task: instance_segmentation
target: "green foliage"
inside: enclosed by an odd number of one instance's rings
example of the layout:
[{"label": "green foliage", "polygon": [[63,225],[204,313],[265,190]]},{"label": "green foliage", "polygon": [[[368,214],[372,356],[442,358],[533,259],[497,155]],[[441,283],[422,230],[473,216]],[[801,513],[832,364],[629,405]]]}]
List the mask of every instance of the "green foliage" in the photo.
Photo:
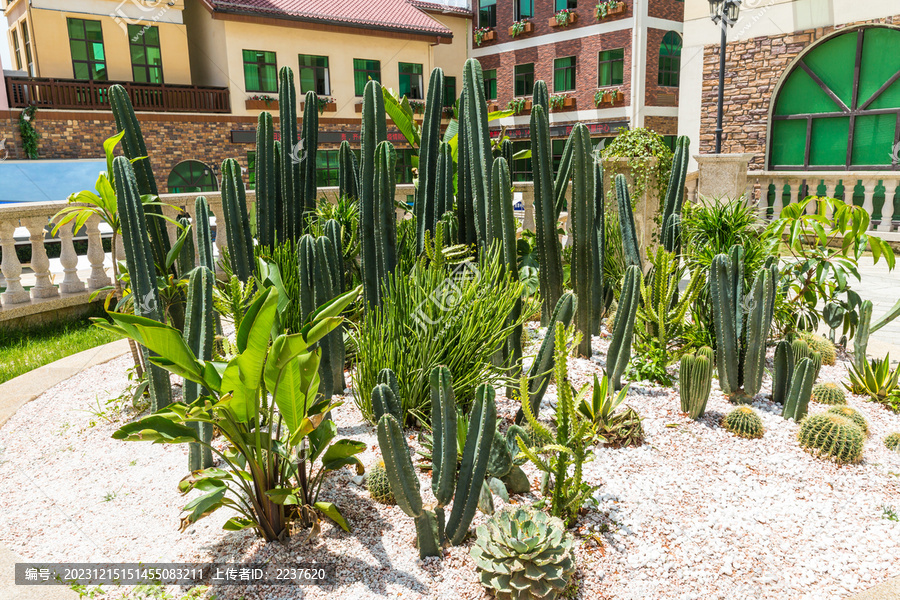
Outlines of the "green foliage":
[{"label": "green foliage", "polygon": [[650,129],[642,128],[620,129],[619,133],[602,151],[602,159],[626,158],[632,179],[634,196],[639,198],[654,184],[658,198],[665,198],[665,193],[672,168],[673,154],[660,135]]},{"label": "green foliage", "polygon": [[681,411],[688,414],[692,419],[698,419],[703,416],[711,390],[712,374],[714,359],[714,351],[708,347],[703,347],[694,354],[685,354],[681,359],[679,377],[679,392],[681,400]]},{"label": "green foliage", "polygon": [[676,141],[671,172],[663,204],[664,210],[661,221],[662,231],[661,235],[663,248],[670,252],[677,252],[680,246],[682,209],[685,196],[685,187],[687,171],[690,158],[689,148],[690,140],[685,136],[679,136]]},{"label": "green foliage", "polygon": [[365,418],[372,422],[374,415],[369,399],[382,369],[390,367],[397,375],[403,401],[404,420],[415,418],[422,422],[428,422],[430,399],[428,375],[436,365],[446,365],[452,375],[454,390],[464,409],[468,409],[475,390],[482,383],[497,384],[502,374],[492,364],[492,358],[515,328],[523,323],[530,311],[525,309],[516,321],[509,318],[524,289],[523,283],[510,278],[496,253],[492,256],[482,256],[477,265],[470,263],[456,266],[428,261],[425,257],[419,259],[409,274],[398,272],[391,276],[384,290],[384,304],[378,309],[367,311],[357,330],[352,334],[357,348],[357,363],[354,375],[355,400]]},{"label": "green foliage", "polygon": [[376,465],[367,471],[365,480],[366,488],[374,500],[382,504],[393,505],[397,503],[391,490],[384,461],[379,461]]},{"label": "green foliage", "polygon": [[842,405],[846,404],[846,396],[844,390],[836,384],[832,382],[822,382],[815,385],[812,390],[812,400],[821,404],[834,405]]},{"label": "green foliage", "polygon": [[530,508],[520,507],[510,507],[497,514],[485,524],[476,528],[477,536],[471,553],[482,583],[496,598],[514,600],[553,600],[562,594],[575,572],[574,555],[572,551],[573,540],[561,520]]},{"label": "green foliage", "polygon": [[849,419],[860,428],[864,434],[868,434],[869,430],[868,423],[860,412],[848,406],[844,405],[845,406],[834,406],[827,411],[827,413],[839,415]]},{"label": "green foliage", "polygon": [[884,438],[884,445],[890,450],[896,451],[900,452],[900,432],[895,432],[888,435]]},{"label": "green foliage", "polygon": [[670,386],[673,382],[668,370],[670,358],[667,352],[659,346],[656,340],[652,339],[648,342],[635,342],[634,351],[627,365],[624,375],[631,381],[649,381],[665,386]]},{"label": "green foliage", "polygon": [[640,418],[634,410],[628,407],[619,413],[615,412],[624,402],[630,385],[616,392],[611,387],[608,377],[604,374],[600,381],[595,373],[592,388],[586,383],[576,396],[576,409],[581,415],[592,423],[594,436],[600,440],[605,440],[605,444],[610,447],[638,446],[643,440],[643,430]]},{"label": "green foliage", "polygon": [[854,422],[847,418],[836,414],[822,413],[809,416],[802,421],[798,437],[801,447],[815,456],[830,459],[840,464],[856,463],[862,460],[865,438],[865,434]]},{"label": "green foliage", "polygon": [[740,437],[753,439],[762,437],[764,433],[763,423],[760,417],[753,409],[748,406],[741,406],[734,409],[723,418],[722,424],[725,429],[734,434]]},{"label": "green foliage", "polygon": [[876,402],[885,402],[898,386],[898,380],[900,380],[900,366],[891,371],[890,354],[883,359],[873,359],[868,362],[863,362],[860,369],[852,363],[849,368],[849,383],[844,384],[847,389],[853,393],[867,395]]},{"label": "green foliage", "polygon": [[34,160],[39,158],[38,149],[38,141],[41,136],[34,127],[35,117],[37,110],[37,106],[33,105],[25,107],[19,117],[19,131],[22,142],[23,150],[27,158]]}]

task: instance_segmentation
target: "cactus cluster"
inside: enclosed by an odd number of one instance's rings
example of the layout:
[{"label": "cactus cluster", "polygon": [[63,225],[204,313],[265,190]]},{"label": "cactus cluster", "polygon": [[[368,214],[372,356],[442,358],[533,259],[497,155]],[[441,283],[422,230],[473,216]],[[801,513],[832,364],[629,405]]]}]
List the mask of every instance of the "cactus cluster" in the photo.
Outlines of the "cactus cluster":
[{"label": "cactus cluster", "polygon": [[884,444],[889,450],[896,451],[900,452],[900,432],[895,432],[886,436],[884,440]]},{"label": "cactus cluster", "polygon": [[241,174],[241,169],[236,160],[229,158],[222,162],[222,198],[223,214],[227,239],[228,254],[232,272],[242,283],[247,284],[254,272],[254,248],[247,208],[245,187]]},{"label": "cactus cluster", "polygon": [[815,352],[821,355],[822,365],[835,365],[836,361],[836,349],[834,343],[825,337],[812,332],[802,332],[797,338],[806,343],[810,352]]},{"label": "cactus cluster", "polygon": [[848,406],[835,406],[827,410],[827,414],[834,414],[842,416],[850,420],[859,427],[862,432],[867,435],[869,431],[868,423],[860,412]]},{"label": "cactus cluster", "polygon": [[833,382],[822,382],[814,385],[812,389],[812,400],[818,403],[830,405],[841,405],[846,404],[846,395],[843,389]]},{"label": "cactus cluster", "polygon": [[384,504],[390,505],[397,504],[391,490],[384,461],[380,461],[367,471],[365,482],[367,490],[375,501]]},{"label": "cactus cluster", "polygon": [[711,390],[713,364],[714,360],[714,351],[708,347],[703,347],[694,354],[687,354],[682,357],[680,362],[679,383],[679,392],[681,400],[681,411],[688,414],[693,419],[698,419],[703,416]]},{"label": "cactus cluster", "polygon": [[843,416],[830,413],[821,413],[808,416],[801,424],[798,436],[799,442],[802,447],[813,455],[830,459],[840,464],[855,463],[862,459],[865,439],[865,434],[854,422]]},{"label": "cactus cluster", "polygon": [[531,508],[521,507],[511,507],[498,513],[485,524],[476,528],[477,537],[471,551],[481,582],[497,598],[505,600],[530,600],[535,599],[553,600],[563,593],[575,571],[574,555],[572,551],[573,540],[561,520]]},{"label": "cactus cluster", "polygon": [[[783,418],[791,418],[799,422],[807,412],[808,404],[811,399],[813,386],[818,376],[821,365],[821,355],[816,352],[811,352],[809,346],[802,340],[798,339],[790,342],[783,340],[777,344],[774,356],[774,369],[772,401],[783,405]],[[807,364],[804,360],[809,362],[809,369],[800,367]]]},{"label": "cactus cluster", "polygon": [[740,437],[753,439],[762,437],[764,433],[763,423],[760,417],[751,407],[744,405],[736,408],[729,413],[723,418],[722,423],[723,427],[730,432]]},{"label": "cactus cluster", "polygon": [[420,135],[418,167],[418,184],[415,195],[414,210],[416,221],[416,250],[419,255],[424,251],[425,232],[427,231],[434,235],[435,229],[443,214],[442,208],[437,205],[437,183],[439,176],[439,160],[441,144],[440,131],[442,112],[444,104],[444,75],[442,69],[434,68],[430,76],[423,123]]}]

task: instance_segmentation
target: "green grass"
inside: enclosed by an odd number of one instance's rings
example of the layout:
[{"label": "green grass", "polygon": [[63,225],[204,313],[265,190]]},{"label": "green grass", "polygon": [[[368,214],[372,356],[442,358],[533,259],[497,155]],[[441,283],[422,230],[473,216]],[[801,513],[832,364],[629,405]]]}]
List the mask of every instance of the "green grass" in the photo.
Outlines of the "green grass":
[{"label": "green grass", "polygon": [[119,339],[116,335],[93,326],[88,319],[66,323],[59,323],[21,331],[0,331],[0,384],[17,376],[56,360]]}]

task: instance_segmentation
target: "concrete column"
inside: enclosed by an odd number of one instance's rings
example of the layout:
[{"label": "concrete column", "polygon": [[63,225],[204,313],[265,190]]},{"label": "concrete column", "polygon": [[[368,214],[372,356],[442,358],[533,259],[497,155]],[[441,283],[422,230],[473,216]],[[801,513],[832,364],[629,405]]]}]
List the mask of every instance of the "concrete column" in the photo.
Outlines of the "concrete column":
[{"label": "concrete column", "polygon": [[748,176],[749,164],[754,155],[749,153],[739,154],[707,154],[694,156],[699,168],[699,183],[698,192],[701,197],[716,199],[736,199],[744,196],[748,186]]}]

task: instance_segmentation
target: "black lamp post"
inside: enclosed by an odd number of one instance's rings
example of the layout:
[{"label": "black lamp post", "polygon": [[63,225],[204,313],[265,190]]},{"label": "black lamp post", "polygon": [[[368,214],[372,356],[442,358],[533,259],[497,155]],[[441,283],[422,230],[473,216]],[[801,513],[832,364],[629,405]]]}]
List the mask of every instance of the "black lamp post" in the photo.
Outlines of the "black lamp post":
[{"label": "black lamp post", "polygon": [[709,0],[710,8],[710,16],[713,22],[720,26],[721,31],[720,54],[717,121],[716,134],[715,153],[720,155],[722,147],[725,64],[725,56],[728,27],[734,25],[738,20],[741,0]]}]

